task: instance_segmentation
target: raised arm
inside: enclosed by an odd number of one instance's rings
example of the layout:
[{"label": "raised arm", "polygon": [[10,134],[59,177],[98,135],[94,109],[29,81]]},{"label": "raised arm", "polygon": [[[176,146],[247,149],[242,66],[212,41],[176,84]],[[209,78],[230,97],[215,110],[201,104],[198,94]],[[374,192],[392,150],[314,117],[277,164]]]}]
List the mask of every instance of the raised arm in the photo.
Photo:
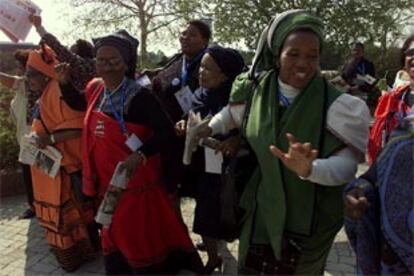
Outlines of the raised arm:
[{"label": "raised arm", "polygon": [[4,86],[10,89],[15,85],[16,77],[2,72],[0,72],[0,83]]},{"label": "raised arm", "polygon": [[29,19],[32,23],[36,30],[40,36],[43,42],[53,49],[56,54],[59,61],[69,63],[70,67],[72,68],[71,73],[70,80],[73,84],[78,90],[83,90],[88,82],[95,76],[95,68],[94,63],[92,59],[84,58],[75,53],[71,52],[67,47],[63,46],[57,38],[53,34],[48,33],[42,25],[42,20],[40,16],[30,15]]}]

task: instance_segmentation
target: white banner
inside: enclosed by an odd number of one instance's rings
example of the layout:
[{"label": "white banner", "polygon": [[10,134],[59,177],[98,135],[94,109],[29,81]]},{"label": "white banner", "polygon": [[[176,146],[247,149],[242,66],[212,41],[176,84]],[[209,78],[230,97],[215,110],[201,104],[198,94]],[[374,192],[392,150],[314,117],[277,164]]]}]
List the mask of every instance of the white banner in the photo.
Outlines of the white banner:
[{"label": "white banner", "polygon": [[29,21],[29,15],[32,14],[40,15],[41,9],[35,4],[29,0],[0,0],[0,29],[14,42],[21,41],[25,40],[33,24]]}]

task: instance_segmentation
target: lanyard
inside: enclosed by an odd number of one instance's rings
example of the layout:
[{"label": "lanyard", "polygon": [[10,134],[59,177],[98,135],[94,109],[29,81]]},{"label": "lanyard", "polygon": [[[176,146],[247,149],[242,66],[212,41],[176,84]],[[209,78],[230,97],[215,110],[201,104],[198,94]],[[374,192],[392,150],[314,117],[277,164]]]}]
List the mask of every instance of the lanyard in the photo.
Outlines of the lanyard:
[{"label": "lanyard", "polygon": [[183,87],[187,85],[188,77],[188,69],[195,63],[200,59],[200,57],[204,55],[205,51],[206,50],[203,50],[195,56],[192,60],[192,62],[188,63],[184,55],[183,56],[182,66],[181,75],[181,86]]},{"label": "lanyard", "polygon": [[188,80],[188,69],[187,62],[185,56],[183,56],[182,66],[181,75],[181,85],[183,88],[186,84]]},{"label": "lanyard", "polygon": [[107,92],[109,91],[105,91],[105,95],[109,100],[109,104],[112,112],[119,125],[122,132],[125,136],[128,136],[128,130],[127,130],[125,121],[123,116],[126,94],[126,82],[125,80],[119,92],[120,94],[120,112],[118,113],[114,104],[112,100],[112,96]]},{"label": "lanyard", "polygon": [[277,94],[278,94],[279,103],[283,104],[282,105],[282,106],[287,107],[291,104],[290,103],[288,99],[285,95],[282,94],[280,90],[279,89]]}]

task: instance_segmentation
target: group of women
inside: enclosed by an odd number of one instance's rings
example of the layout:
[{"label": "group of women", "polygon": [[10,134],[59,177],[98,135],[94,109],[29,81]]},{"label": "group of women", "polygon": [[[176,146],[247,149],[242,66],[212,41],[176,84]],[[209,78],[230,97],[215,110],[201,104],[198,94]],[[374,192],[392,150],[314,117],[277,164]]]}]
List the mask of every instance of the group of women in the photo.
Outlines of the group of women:
[{"label": "group of women", "polygon": [[[369,135],[369,111],[363,101],[337,90],[320,75],[319,63],[324,41],[323,24],[320,19],[303,10],[290,10],[275,16],[261,34],[252,64],[247,72],[243,59],[237,51],[219,46],[208,47],[211,32],[208,26],[197,20],[189,21],[180,37],[182,53],[174,57],[164,68],[144,72],[152,79],[151,88],[143,87],[135,81],[138,41],[124,30],[94,40],[95,56],[93,69],[90,58],[62,49],[58,43],[42,44],[41,49],[30,52],[25,74],[31,91],[40,92],[37,111],[31,126],[37,147],[54,146],[63,154],[59,175],[52,179],[32,165],[34,207],[39,221],[46,230],[48,242],[64,270],[73,270],[102,247],[106,272],[110,274],[175,274],[182,268],[208,275],[223,264],[217,249],[218,240],[224,238],[220,223],[223,179],[220,172],[206,172],[208,149],[198,148],[189,167],[182,165],[187,116],[191,112],[199,112],[203,118],[212,115],[211,121],[194,136],[196,140],[212,136],[218,140],[215,150],[223,152],[224,160],[234,158],[243,145],[258,159],[246,184],[239,204],[244,213],[240,223],[239,269],[242,274],[323,274],[327,257],[336,234],[343,225],[343,193],[345,184],[354,179],[358,164],[364,161]],[[120,162],[128,181],[127,187],[121,194],[109,226],[99,226],[93,220],[96,210],[108,191],[114,171]],[[193,195],[196,199],[194,231],[202,236],[209,259],[204,267],[179,213],[179,197]],[[365,198],[351,195],[347,199],[347,207],[351,214],[364,209]],[[405,52],[407,65],[412,87],[413,56],[411,43]],[[404,253],[402,264],[411,273],[406,251],[394,250],[395,254]],[[42,42],[53,40],[52,35],[42,32]],[[31,17],[33,24],[41,30],[39,17]]]}]

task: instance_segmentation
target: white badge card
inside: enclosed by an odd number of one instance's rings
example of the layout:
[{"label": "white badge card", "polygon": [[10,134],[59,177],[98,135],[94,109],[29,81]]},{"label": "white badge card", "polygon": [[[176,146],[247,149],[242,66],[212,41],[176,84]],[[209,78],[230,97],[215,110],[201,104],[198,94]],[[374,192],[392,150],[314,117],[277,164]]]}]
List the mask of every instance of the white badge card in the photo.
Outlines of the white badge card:
[{"label": "white badge card", "polygon": [[177,92],[176,91],[175,96],[184,114],[187,114],[191,108],[192,106],[192,93],[191,89],[187,86],[186,86],[182,88]]},{"label": "white badge card", "polygon": [[138,84],[142,86],[143,87],[147,87],[151,85],[151,81],[147,75],[143,75],[137,79],[136,82]]},{"label": "white badge card", "polygon": [[215,150],[209,148],[205,148],[205,171],[208,173],[217,174],[221,174],[222,170],[223,156],[221,152],[215,153]]},{"label": "white badge card", "polygon": [[139,149],[143,144],[141,140],[134,134],[131,134],[128,138],[125,143],[131,151],[135,151]]},{"label": "white badge card", "polygon": [[369,74],[363,75],[357,74],[356,79],[360,81],[364,82],[370,85],[373,85],[375,83],[376,79],[370,75]]},{"label": "white badge card", "polygon": [[376,79],[372,76],[368,74],[367,75],[366,73],[365,78],[368,84],[373,85],[375,83]]}]

